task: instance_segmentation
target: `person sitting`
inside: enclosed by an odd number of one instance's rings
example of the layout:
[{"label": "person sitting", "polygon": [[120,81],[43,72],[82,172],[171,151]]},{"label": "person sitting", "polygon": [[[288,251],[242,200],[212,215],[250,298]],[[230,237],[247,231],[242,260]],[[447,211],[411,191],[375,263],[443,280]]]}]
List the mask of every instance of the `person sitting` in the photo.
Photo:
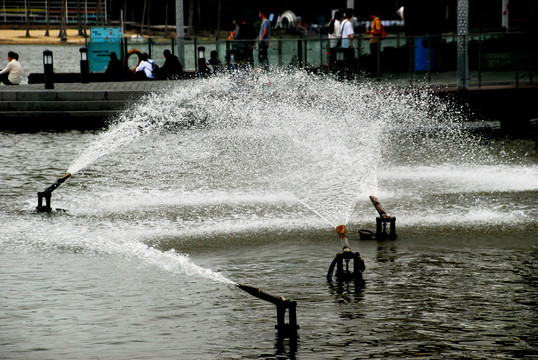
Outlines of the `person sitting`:
[{"label": "person sitting", "polygon": [[5,68],[0,71],[0,81],[6,85],[19,85],[22,79],[22,68],[18,60],[19,57],[17,53],[9,51],[8,54],[8,60],[9,62]]},{"label": "person sitting", "polygon": [[163,55],[165,59],[163,66],[158,69],[157,73],[159,79],[164,80],[174,80],[178,79],[183,76],[183,70],[182,66],[177,57],[170,52],[171,51],[167,49],[163,51]]},{"label": "person sitting", "polygon": [[113,81],[124,81],[127,77],[126,67],[123,64],[118,58],[116,52],[112,52],[109,54],[110,60],[105,71],[105,75],[108,80]]},{"label": "person sitting", "polygon": [[141,60],[135,70],[135,79],[138,80],[153,80],[157,78],[153,75],[154,66],[155,66],[154,60],[150,59],[148,54],[147,53],[143,53],[142,55],[141,53]]},{"label": "person sitting", "polygon": [[220,60],[218,59],[218,55],[216,50],[212,50],[210,53],[210,58],[207,63],[208,63],[208,67],[210,72],[209,75],[213,75],[217,74],[222,71],[222,64]]}]

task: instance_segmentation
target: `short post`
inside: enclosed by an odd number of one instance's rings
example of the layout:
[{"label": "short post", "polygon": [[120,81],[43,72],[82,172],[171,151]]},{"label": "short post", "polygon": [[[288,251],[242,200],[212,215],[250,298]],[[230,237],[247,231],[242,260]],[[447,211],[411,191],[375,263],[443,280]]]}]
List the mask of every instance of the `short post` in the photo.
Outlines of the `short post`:
[{"label": "short post", "polygon": [[89,68],[88,53],[88,49],[85,47],[83,47],[79,49],[80,55],[80,65],[81,83],[89,83]]},{"label": "short post", "polygon": [[205,47],[203,46],[199,46],[198,49],[198,73],[200,77],[204,77],[206,74],[206,66],[205,51]]},{"label": "short post", "polygon": [[43,55],[44,77],[44,81],[45,89],[54,89],[54,81],[53,58],[53,52],[47,49],[43,51]]}]

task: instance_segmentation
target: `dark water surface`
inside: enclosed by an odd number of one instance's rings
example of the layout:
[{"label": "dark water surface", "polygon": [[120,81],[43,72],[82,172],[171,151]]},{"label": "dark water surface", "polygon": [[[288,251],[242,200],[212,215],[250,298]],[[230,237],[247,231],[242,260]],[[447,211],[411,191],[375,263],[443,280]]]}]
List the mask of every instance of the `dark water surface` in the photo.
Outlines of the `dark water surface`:
[{"label": "dark water surface", "polygon": [[[410,152],[411,142],[397,141],[372,169],[375,193],[359,193],[347,223],[351,249],[360,252],[365,262],[364,283],[328,283],[326,277],[329,265],[342,246],[333,227],[298,201],[293,188],[271,173],[276,163],[252,156],[263,139],[244,130],[248,145],[245,149],[222,139],[232,139],[236,129],[212,129],[167,131],[139,139],[85,166],[54,192],[51,205],[68,211],[36,214],[37,193],[53,183],[82,152],[104,139],[96,132],[24,133],[0,133],[0,260],[1,291],[0,359],[359,359],[363,358],[504,359],[538,357],[538,221],[538,168],[534,140],[492,138],[468,145],[470,157],[478,147],[485,150],[470,163],[440,152],[430,158],[424,144]],[[245,283],[297,302],[298,344],[276,337],[276,307],[239,290],[233,283]],[[367,196],[376,194],[389,214],[396,216],[397,240],[359,240],[358,229],[374,230],[377,213]],[[344,189],[330,183],[321,190],[336,199]],[[341,167],[345,185],[346,175],[355,173],[346,165]],[[312,175],[292,163],[298,176]],[[270,140],[284,150],[286,141]]]}]

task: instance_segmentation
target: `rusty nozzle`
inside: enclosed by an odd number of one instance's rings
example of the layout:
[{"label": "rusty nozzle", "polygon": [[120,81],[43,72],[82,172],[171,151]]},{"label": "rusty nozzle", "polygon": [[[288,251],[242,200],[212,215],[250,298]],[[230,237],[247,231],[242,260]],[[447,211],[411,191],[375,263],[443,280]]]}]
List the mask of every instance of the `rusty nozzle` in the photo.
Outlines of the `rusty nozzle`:
[{"label": "rusty nozzle", "polygon": [[345,225],[340,225],[336,227],[336,231],[338,232],[342,245],[342,252],[349,252],[351,251],[347,237]]}]

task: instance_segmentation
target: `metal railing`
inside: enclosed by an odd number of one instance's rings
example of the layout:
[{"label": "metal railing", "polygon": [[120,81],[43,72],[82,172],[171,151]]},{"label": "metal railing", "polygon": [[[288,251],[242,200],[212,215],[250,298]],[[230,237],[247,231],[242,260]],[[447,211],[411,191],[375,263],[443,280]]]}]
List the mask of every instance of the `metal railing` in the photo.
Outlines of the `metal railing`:
[{"label": "metal railing", "polygon": [[[47,19],[47,6],[48,8],[48,20],[50,24],[59,24],[61,20],[62,7],[61,0],[7,0],[0,3],[0,22],[7,24],[26,24],[28,16],[28,23],[33,25],[46,23]],[[98,11],[98,0],[87,0],[85,10],[84,1],[80,2],[81,9],[80,14],[77,14],[77,4],[76,0],[67,0],[67,7],[65,12],[67,24],[76,24],[79,16],[83,19],[87,15],[87,23],[92,25],[97,23],[101,17],[108,18],[109,14],[106,14],[106,1],[101,2],[102,12]],[[108,23],[108,19],[103,22]]]},{"label": "metal railing", "polygon": [[[456,71],[457,64],[456,33],[439,36],[408,37],[401,35],[390,35],[383,39],[379,47],[371,46],[369,37],[358,37],[354,39],[354,61],[351,65],[356,78],[366,77],[383,78],[405,82],[421,82],[430,84],[453,85],[457,84]],[[533,84],[533,74],[538,65],[538,33],[487,33],[471,34],[465,39],[468,43],[469,79],[470,86],[481,86],[492,83],[501,84]],[[268,52],[269,67],[294,67],[307,69],[311,71],[329,71],[329,40],[325,37],[313,38],[277,39],[271,40]],[[204,40],[195,38],[184,42],[185,55],[184,69],[197,71],[198,61],[198,47],[205,47],[205,58],[208,59],[211,51],[215,50],[218,57],[225,66],[232,68],[239,48],[246,48],[251,58],[251,66],[259,67],[259,46],[257,41],[242,42],[225,40]],[[176,40],[160,41],[152,39],[136,39],[124,38],[124,48],[126,52],[133,49],[148,53],[153,58],[159,60],[164,49],[169,49],[174,53],[177,47]]]}]

